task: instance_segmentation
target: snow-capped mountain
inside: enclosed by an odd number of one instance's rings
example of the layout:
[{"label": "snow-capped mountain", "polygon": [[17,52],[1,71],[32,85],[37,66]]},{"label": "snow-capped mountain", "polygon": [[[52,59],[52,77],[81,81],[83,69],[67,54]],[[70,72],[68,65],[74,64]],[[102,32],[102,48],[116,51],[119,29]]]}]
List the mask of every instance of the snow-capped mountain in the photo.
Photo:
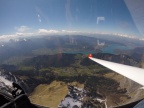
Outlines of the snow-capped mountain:
[{"label": "snow-capped mountain", "polygon": [[65,97],[60,103],[58,106],[58,108],[64,108],[62,107],[71,108],[95,108],[99,107],[103,108],[107,108],[106,99],[107,101],[106,97],[102,96],[103,95],[98,92],[97,91],[97,95],[93,95],[87,90],[82,88],[78,88],[74,86],[68,86],[69,93],[68,91],[68,93]]},{"label": "snow-capped mountain", "polygon": [[7,93],[11,95],[12,90],[14,89],[12,85],[13,82],[17,83],[22,89],[23,87],[23,89],[25,92],[26,94],[28,90],[28,87],[26,83],[22,80],[21,80],[10,72],[6,72],[0,71],[0,91]]}]

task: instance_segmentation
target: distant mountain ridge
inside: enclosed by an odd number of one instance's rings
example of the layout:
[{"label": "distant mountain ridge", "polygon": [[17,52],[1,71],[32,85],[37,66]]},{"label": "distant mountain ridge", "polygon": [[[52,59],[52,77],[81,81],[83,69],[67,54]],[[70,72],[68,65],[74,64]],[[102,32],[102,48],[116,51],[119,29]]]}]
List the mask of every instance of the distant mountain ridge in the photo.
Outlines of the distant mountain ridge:
[{"label": "distant mountain ridge", "polygon": [[138,47],[136,48],[135,48],[127,53],[129,54],[129,55],[134,58],[140,61],[144,61],[144,47]]},{"label": "distant mountain ridge", "polygon": [[[96,53],[100,52],[101,48],[100,46],[98,46],[97,40],[102,41],[100,42],[105,42],[105,46],[102,46],[104,47],[114,44],[122,46],[126,46],[126,44],[122,41],[112,41],[108,40],[98,37],[94,37],[77,35],[75,36],[51,36],[32,38],[21,38],[16,40],[12,39],[9,40],[9,42],[1,43],[0,44],[1,45],[3,45],[0,48],[0,63],[9,63],[13,61],[18,61],[17,59],[21,60],[22,62],[23,58],[25,58],[32,57],[40,55],[51,55],[59,53],[72,52],[96,52]],[[129,44],[129,42],[128,41],[128,45],[139,46],[141,46],[136,44],[139,42]],[[16,63],[19,64],[19,63],[20,62]]]}]

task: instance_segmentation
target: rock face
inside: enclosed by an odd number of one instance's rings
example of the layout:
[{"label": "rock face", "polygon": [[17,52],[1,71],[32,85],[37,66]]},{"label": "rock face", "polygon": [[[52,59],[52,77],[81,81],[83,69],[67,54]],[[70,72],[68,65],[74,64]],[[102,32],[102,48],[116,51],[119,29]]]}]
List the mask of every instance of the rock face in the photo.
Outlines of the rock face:
[{"label": "rock face", "polygon": [[12,74],[10,73],[12,72],[8,72],[0,71],[0,90],[4,92],[6,92],[10,94],[11,94],[11,93],[13,89],[12,83],[15,82],[16,83],[22,87],[27,94],[28,92],[29,87],[27,85],[24,81],[19,79],[19,78]]},{"label": "rock face", "polygon": [[84,107],[88,108],[90,107],[95,108],[99,107],[101,108],[105,108],[107,107],[106,102],[106,97],[101,94],[97,92],[96,95],[93,95],[90,91],[86,89],[80,88],[74,86],[68,85],[68,89],[69,91],[68,93],[58,106],[58,108],[64,108],[62,107],[73,108],[86,108]]}]

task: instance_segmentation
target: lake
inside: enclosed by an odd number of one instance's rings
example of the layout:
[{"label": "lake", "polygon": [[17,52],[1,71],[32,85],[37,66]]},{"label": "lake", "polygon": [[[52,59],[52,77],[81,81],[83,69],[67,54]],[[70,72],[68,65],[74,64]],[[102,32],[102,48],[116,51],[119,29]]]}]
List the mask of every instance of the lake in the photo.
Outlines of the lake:
[{"label": "lake", "polygon": [[118,50],[116,49],[121,50],[128,50],[133,49],[131,47],[117,44],[110,44],[112,45],[108,45],[107,47],[101,49],[103,53],[107,53],[116,54],[115,50]]}]

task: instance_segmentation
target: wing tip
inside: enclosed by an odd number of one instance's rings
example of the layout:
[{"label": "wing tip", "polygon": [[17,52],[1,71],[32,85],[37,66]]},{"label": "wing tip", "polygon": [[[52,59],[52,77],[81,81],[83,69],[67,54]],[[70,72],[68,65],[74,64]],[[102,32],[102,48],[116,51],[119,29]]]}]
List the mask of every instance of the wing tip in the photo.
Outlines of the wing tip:
[{"label": "wing tip", "polygon": [[88,58],[92,58],[92,54],[90,54],[89,53]]}]

